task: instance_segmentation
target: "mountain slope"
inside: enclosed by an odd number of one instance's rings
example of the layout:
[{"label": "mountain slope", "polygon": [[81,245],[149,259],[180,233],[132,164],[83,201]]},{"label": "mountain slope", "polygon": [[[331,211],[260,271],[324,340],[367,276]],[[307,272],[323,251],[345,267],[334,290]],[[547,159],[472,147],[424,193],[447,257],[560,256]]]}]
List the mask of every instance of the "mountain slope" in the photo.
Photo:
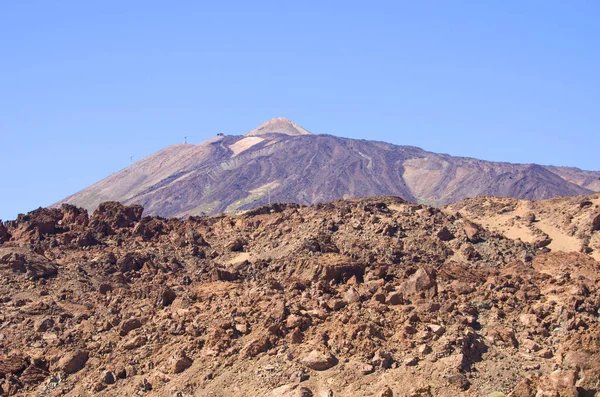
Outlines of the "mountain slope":
[{"label": "mountain slope", "polygon": [[451,214],[460,214],[484,226],[488,229],[502,234],[511,239],[519,239],[525,242],[547,247],[553,251],[576,252],[581,252],[589,254],[596,260],[600,260],[600,197],[600,192],[592,195],[549,199],[537,201],[521,200],[511,198],[489,197],[482,197],[472,198],[448,205],[444,209]]},{"label": "mountain slope", "polygon": [[286,118],[272,119],[243,136],[219,136],[198,145],[174,145],[158,152],[58,203],[71,203],[93,211],[101,201],[111,200],[143,205],[149,214],[165,216],[186,216],[249,209],[272,201],[308,204],[344,198],[390,195],[440,206],[478,195],[489,195],[533,199],[589,194],[600,189],[600,172],[591,172],[570,168],[491,162],[428,152],[418,148],[364,140],[357,140],[325,135],[314,135]]}]

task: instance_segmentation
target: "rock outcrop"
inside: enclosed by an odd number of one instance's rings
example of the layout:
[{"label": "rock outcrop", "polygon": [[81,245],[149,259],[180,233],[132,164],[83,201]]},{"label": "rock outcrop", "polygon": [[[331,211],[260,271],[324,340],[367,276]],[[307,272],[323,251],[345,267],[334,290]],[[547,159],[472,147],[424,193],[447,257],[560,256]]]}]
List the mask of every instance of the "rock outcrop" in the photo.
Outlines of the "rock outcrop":
[{"label": "rock outcrop", "polygon": [[[464,210],[438,209],[389,197],[338,201],[310,206],[275,204],[236,216],[192,217],[186,220],[142,217],[142,208],[104,203],[92,216],[74,206],[37,210],[6,224],[6,239],[0,246],[0,386],[4,395],[78,396],[82,395],[221,396],[486,396],[495,392],[513,396],[564,395],[593,395],[599,391],[600,333],[600,266],[591,253],[556,251],[556,235],[548,246],[510,238],[467,215]],[[557,211],[537,203],[517,222],[520,228],[545,228],[548,214],[572,216],[573,232],[594,247],[598,233],[590,222],[597,198],[589,197],[567,205],[559,199]],[[496,214],[510,214],[504,203],[493,209]],[[489,211],[489,200],[480,210]],[[481,208],[473,201],[468,209]]]}]

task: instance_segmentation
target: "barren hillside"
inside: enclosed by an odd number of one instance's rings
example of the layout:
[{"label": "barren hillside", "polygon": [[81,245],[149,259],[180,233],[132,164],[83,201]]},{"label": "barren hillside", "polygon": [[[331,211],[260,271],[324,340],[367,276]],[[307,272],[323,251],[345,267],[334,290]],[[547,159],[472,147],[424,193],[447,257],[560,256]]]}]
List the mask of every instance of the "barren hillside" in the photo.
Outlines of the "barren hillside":
[{"label": "barren hillside", "polygon": [[438,206],[458,201],[470,197],[488,195],[538,200],[555,197],[588,194],[600,190],[600,173],[568,168],[492,162],[433,153],[414,147],[393,145],[388,143],[344,138],[327,135],[315,135],[287,119],[279,118],[267,122],[242,136],[219,136],[197,145],[174,145],[158,152],[61,201],[83,207],[92,212],[102,201],[117,201],[127,204],[141,204],[149,215],[178,217],[246,210],[273,202],[308,204],[331,201],[337,199],[389,195],[401,197],[409,201]]},{"label": "barren hillside", "polygon": [[533,201],[493,197],[479,197],[466,200],[444,207],[448,213],[459,213],[483,225],[487,228],[501,233],[507,237],[535,244],[540,247],[547,247],[553,251],[578,252],[589,254],[597,260],[600,260],[600,233],[596,233],[600,226],[600,194],[593,195],[551,199],[547,200]]},{"label": "barren hillside", "polygon": [[[105,202],[92,214],[72,206],[34,211],[0,227],[0,388],[6,395],[75,396],[97,395],[188,396],[485,396],[495,391],[516,396],[587,396],[596,393],[600,379],[599,308],[600,266],[585,252],[550,252],[548,247],[508,238],[456,214],[394,198],[371,198],[305,206],[273,204],[237,216],[193,217],[186,220],[142,217],[142,207]],[[591,242],[599,232],[590,229]]]}]

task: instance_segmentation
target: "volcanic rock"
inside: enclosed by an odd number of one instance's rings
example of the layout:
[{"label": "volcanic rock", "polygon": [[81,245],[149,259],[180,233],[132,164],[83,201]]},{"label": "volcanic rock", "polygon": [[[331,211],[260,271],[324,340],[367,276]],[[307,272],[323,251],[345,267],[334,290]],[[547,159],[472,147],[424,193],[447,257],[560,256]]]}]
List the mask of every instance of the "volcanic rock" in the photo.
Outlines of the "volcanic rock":
[{"label": "volcanic rock", "polygon": [[392,389],[388,386],[386,386],[378,393],[378,397],[393,397],[393,393]]},{"label": "volcanic rock", "polygon": [[176,293],[172,289],[167,287],[163,289],[160,293],[159,300],[159,305],[163,307],[171,305],[176,298]]},{"label": "volcanic rock", "polygon": [[48,277],[56,275],[58,271],[58,267],[43,256],[36,253],[28,249],[7,247],[8,248],[0,248],[0,270],[4,267],[19,273],[24,273],[30,278],[35,280],[36,279]]},{"label": "volcanic rock", "polygon": [[431,272],[420,267],[409,279],[400,285],[399,290],[405,298],[409,299],[420,298],[433,298],[437,293],[437,284]]},{"label": "volcanic rock", "polygon": [[123,348],[126,350],[131,350],[136,349],[146,344],[147,342],[147,337],[143,335],[138,335],[134,337],[130,339],[129,339],[123,343]]},{"label": "volcanic rock", "polygon": [[171,373],[178,374],[184,371],[188,368],[193,364],[193,360],[191,360],[182,350],[181,352],[174,354],[171,358],[169,362],[169,370]]},{"label": "volcanic rock", "polygon": [[92,225],[101,223],[101,222],[105,223],[110,227],[114,229],[129,227],[140,220],[143,210],[143,206],[137,205],[125,206],[117,202],[105,202],[100,204],[91,217],[91,221]]},{"label": "volcanic rock", "polygon": [[102,374],[101,381],[107,385],[114,384],[116,380],[115,374],[113,372],[109,371],[106,371]]},{"label": "volcanic rock", "polygon": [[313,350],[301,360],[302,364],[311,369],[318,371],[323,371],[329,369],[337,364],[337,359],[330,353],[319,350]]},{"label": "volcanic rock", "polygon": [[480,239],[480,230],[479,226],[474,223],[467,220],[463,220],[463,229],[466,235],[468,240],[473,243],[477,243]]},{"label": "volcanic rock", "polygon": [[1,244],[9,240],[11,236],[8,234],[8,230],[7,229],[4,225],[0,219],[0,244]]},{"label": "volcanic rock", "polygon": [[39,320],[35,323],[34,327],[37,333],[38,332],[44,332],[52,328],[55,324],[53,319],[51,318],[45,318],[40,320]]},{"label": "volcanic rock", "polygon": [[[552,225],[549,235],[576,228],[571,241],[560,236],[542,250],[533,246],[534,239],[513,240],[480,226],[478,243],[470,242],[463,228],[467,215],[383,197],[340,201],[310,206],[272,205],[251,213],[182,219],[145,218],[122,228],[105,216],[104,224],[85,221],[85,211],[40,211],[5,225],[12,238],[0,247],[11,255],[0,267],[0,366],[2,387],[6,395],[83,395],[96,392],[108,396],[145,394],[168,395],[268,395],[279,386],[289,384],[290,393],[312,391],[349,395],[378,395],[385,379],[405,379],[394,383],[395,394],[450,397],[468,386],[468,395],[488,395],[490,390],[517,391],[522,380],[527,378],[534,395],[555,381],[554,393],[564,382],[549,377],[557,369],[563,378],[575,370],[565,390],[593,391],[600,371],[597,343],[600,271],[595,257],[597,238],[588,221],[598,198],[590,195],[591,206],[579,207],[582,198],[520,203],[480,198],[464,204],[471,214],[489,214],[514,223],[517,230],[540,237],[537,229]],[[35,280],[25,277],[13,252],[56,264],[56,275]],[[593,253],[561,252],[556,244],[586,239]],[[54,231],[44,234],[26,228],[46,216],[54,220]],[[91,232],[99,244],[82,247],[73,242]],[[514,216],[534,210],[538,222],[527,224]],[[242,253],[230,250],[227,245],[239,238],[247,241]],[[444,225],[456,238],[443,242],[436,234]],[[141,221],[159,233],[143,236],[138,233]],[[195,254],[195,236],[202,236],[204,255]],[[313,237],[320,249],[307,251],[305,241]],[[574,216],[563,230],[561,214]],[[494,225],[493,217],[475,224]],[[313,371],[327,370],[325,378]],[[424,384],[432,386],[418,395]],[[463,255],[470,249],[478,255]]]},{"label": "volcanic rock", "polygon": [[131,318],[122,322],[120,329],[120,335],[123,336],[127,335],[130,332],[135,329],[139,328],[143,325],[142,324],[140,320],[136,318]]},{"label": "volcanic rock", "polygon": [[453,239],[454,237],[454,235],[449,231],[447,227],[443,226],[441,230],[437,232],[437,236],[440,240],[445,241],[449,241]]},{"label": "volcanic rock", "polygon": [[22,373],[19,377],[20,381],[29,386],[36,385],[44,381],[48,377],[49,373],[44,369],[32,364],[27,367]]},{"label": "volcanic rock", "polygon": [[592,221],[592,229],[595,230],[600,230],[600,213],[598,213],[594,215]]},{"label": "volcanic rock", "polygon": [[17,373],[23,370],[27,367],[27,361],[23,357],[17,356],[12,356],[8,357],[0,358],[0,375],[4,376]]},{"label": "volcanic rock", "polygon": [[89,357],[89,352],[82,350],[77,350],[75,351],[69,352],[60,359],[56,365],[57,369],[64,371],[68,374],[72,374],[77,372],[83,369]]}]

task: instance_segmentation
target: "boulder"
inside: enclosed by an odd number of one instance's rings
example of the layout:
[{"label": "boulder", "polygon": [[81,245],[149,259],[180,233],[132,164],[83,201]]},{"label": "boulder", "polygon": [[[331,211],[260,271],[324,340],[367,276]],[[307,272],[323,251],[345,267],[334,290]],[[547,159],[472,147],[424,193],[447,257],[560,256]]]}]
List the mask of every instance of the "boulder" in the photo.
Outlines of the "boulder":
[{"label": "boulder", "polygon": [[44,257],[27,248],[22,248],[12,247],[10,248],[0,248],[0,272],[4,269],[19,273],[24,273],[31,279],[36,280],[40,278],[44,278],[56,275],[58,271],[58,266]]},{"label": "boulder", "polygon": [[131,350],[136,349],[144,345],[147,341],[147,337],[143,335],[137,335],[123,343],[123,348],[126,350]]},{"label": "boulder", "polygon": [[542,390],[543,395],[556,395],[568,397],[576,397],[580,395],[576,387],[577,373],[575,370],[556,370],[550,374],[541,377],[538,387],[538,396]]},{"label": "boulder", "polygon": [[536,248],[542,248],[548,246],[552,241],[552,240],[548,235],[544,235],[533,242],[535,243],[533,243]]},{"label": "boulder", "polygon": [[163,234],[165,234],[166,230],[164,220],[157,218],[144,217],[138,222],[134,228],[133,233],[142,237],[144,240],[149,241]]},{"label": "boulder", "polygon": [[451,370],[462,370],[465,365],[466,360],[464,354],[460,353],[456,354],[441,358],[439,361],[442,367]]},{"label": "boulder", "polygon": [[54,327],[54,320],[51,318],[45,318],[39,320],[34,323],[34,327],[36,332],[45,332],[53,327]]},{"label": "boulder", "polygon": [[443,325],[433,324],[429,324],[427,327],[431,332],[438,336],[440,336],[444,334],[446,329],[445,328]]},{"label": "boulder", "polygon": [[530,339],[523,339],[520,343],[520,347],[526,351],[531,352],[536,352],[540,350],[540,346],[534,341]]},{"label": "boulder", "polygon": [[323,390],[319,392],[319,397],[334,397],[334,395],[333,390],[328,388],[328,389]]},{"label": "boulder", "polygon": [[143,256],[132,252],[128,252],[116,261],[116,265],[120,272],[125,273],[131,271],[137,271],[141,269],[144,264],[146,260]]},{"label": "boulder", "polygon": [[393,397],[393,393],[392,389],[388,386],[385,386],[378,394],[377,396],[380,397]]},{"label": "boulder", "polygon": [[344,294],[344,301],[349,304],[360,302],[360,295],[356,289],[354,287],[350,287]]},{"label": "boulder", "polygon": [[270,338],[266,336],[261,336],[252,340],[247,344],[246,344],[242,350],[242,357],[254,357],[261,353],[268,351],[272,346]]},{"label": "boulder", "polygon": [[12,356],[8,357],[0,358],[0,377],[5,377],[6,375],[15,374],[19,372],[24,370],[27,366],[27,361],[23,357],[19,356]]},{"label": "boulder", "polygon": [[342,299],[333,298],[333,299],[328,300],[327,305],[328,308],[333,311],[336,311],[341,309],[347,305],[346,301]]},{"label": "boulder", "polygon": [[13,235],[18,239],[34,239],[39,241],[41,236],[55,234],[63,230],[58,226],[58,222],[63,218],[63,214],[59,209],[53,208],[40,208],[25,214],[19,214],[14,224],[16,228]]},{"label": "boulder", "polygon": [[456,280],[452,283],[452,287],[456,294],[460,295],[464,295],[469,294],[475,291],[475,287],[472,285],[468,283]]},{"label": "boulder", "polygon": [[538,322],[538,317],[534,314],[528,313],[530,314],[524,313],[519,315],[519,320],[522,325],[526,327],[534,327],[538,325],[539,321]]},{"label": "boulder", "polygon": [[113,286],[111,284],[107,283],[103,283],[99,285],[98,290],[100,294],[105,295],[113,290]]},{"label": "boulder", "polygon": [[536,221],[536,217],[535,213],[531,212],[529,212],[525,214],[523,218],[525,221],[531,223]]},{"label": "boulder", "polygon": [[116,380],[116,377],[114,373],[110,371],[104,371],[102,375],[101,380],[104,384],[111,385],[109,384],[114,384]]},{"label": "boulder", "polygon": [[476,243],[480,241],[481,237],[481,231],[479,226],[474,223],[465,219],[461,222],[463,222],[463,229],[465,233],[468,240],[472,243]]},{"label": "boulder", "polygon": [[329,369],[337,364],[337,360],[331,353],[318,350],[313,350],[306,356],[301,360],[302,364],[309,368],[317,371],[321,371]]},{"label": "boulder", "polygon": [[431,353],[432,351],[432,349],[430,345],[426,344],[422,344],[418,349],[419,354],[423,355],[423,356]]},{"label": "boulder", "polygon": [[592,216],[592,230],[597,231],[595,230],[600,230],[600,213],[597,213]]},{"label": "boulder", "polygon": [[94,212],[91,218],[91,225],[93,226],[103,222],[113,229],[117,229],[121,228],[130,227],[136,222],[140,221],[143,211],[143,207],[139,205],[124,206],[123,204],[116,202],[102,202]]},{"label": "boulder", "polygon": [[389,369],[391,366],[393,362],[393,358],[391,354],[385,351],[381,350],[377,350],[371,362],[373,366],[378,367],[384,369]]},{"label": "boulder", "polygon": [[188,357],[184,351],[182,351],[173,355],[169,360],[168,367],[169,365],[168,371],[174,374],[178,374],[184,371],[188,368],[193,364],[193,360]]},{"label": "boulder", "polygon": [[447,227],[443,226],[437,233],[437,237],[442,241],[449,241],[455,238],[455,236],[449,231]]},{"label": "boulder", "polygon": [[121,323],[120,331],[120,335],[123,336],[127,335],[130,332],[135,329],[139,328],[143,325],[142,324],[140,320],[136,318],[131,318],[126,320]]},{"label": "boulder", "polygon": [[287,317],[286,322],[286,326],[288,329],[292,329],[296,328],[304,330],[305,329],[309,327],[311,323],[311,321],[310,317],[305,317],[297,315],[291,315]]},{"label": "boulder", "polygon": [[175,291],[168,287],[162,289],[159,296],[159,305],[163,307],[165,307],[171,305],[176,298],[176,294]]},{"label": "boulder", "polygon": [[408,356],[404,361],[404,365],[409,366],[415,366],[418,364],[419,360],[420,359],[416,356]]},{"label": "boulder", "polygon": [[229,281],[229,282],[237,280],[239,277],[239,273],[236,271],[227,271],[229,270],[215,268],[211,273],[211,281]]},{"label": "boulder", "polygon": [[405,304],[406,302],[404,298],[402,293],[397,291],[393,291],[388,294],[387,298],[385,298],[385,303],[391,305],[396,305]]},{"label": "boulder", "polygon": [[49,374],[46,370],[37,366],[32,364],[23,371],[19,377],[19,379],[22,383],[30,385],[35,385],[40,383],[44,381]]},{"label": "boulder", "polygon": [[0,219],[0,244],[1,244],[9,240],[11,236],[10,235],[7,229]]},{"label": "boulder", "polygon": [[75,373],[83,369],[89,358],[89,353],[84,350],[78,350],[66,353],[57,363],[57,368],[69,374]]},{"label": "boulder", "polygon": [[577,379],[577,373],[573,370],[557,370],[549,374],[541,376],[535,376],[524,379],[515,386],[510,396],[515,397],[555,396],[566,397],[576,397],[581,395],[576,385]]},{"label": "boulder", "polygon": [[226,249],[233,252],[239,252],[243,251],[245,246],[248,244],[247,240],[246,240],[242,238],[236,238],[235,240],[231,242],[227,245]]},{"label": "boulder", "polygon": [[469,381],[466,376],[462,373],[456,373],[446,376],[447,381],[451,384],[463,390],[465,390],[469,389],[470,385],[471,385]]},{"label": "boulder", "polygon": [[315,276],[328,282],[333,280],[338,283],[343,283],[354,277],[359,281],[363,280],[365,269],[364,265],[357,262],[352,262],[341,260],[323,265],[321,273],[322,274]]},{"label": "boulder", "polygon": [[526,378],[520,381],[514,388],[510,394],[511,397],[536,397],[537,391],[534,382],[530,379]]},{"label": "boulder", "polygon": [[416,272],[400,285],[398,289],[406,299],[423,298],[427,298],[429,299],[437,295],[437,284],[434,278],[433,272],[426,270],[423,268],[419,268]]},{"label": "boulder", "polygon": [[62,204],[59,210],[63,213],[62,219],[62,223],[68,225],[76,225],[87,226],[89,222],[89,218],[87,210],[75,206],[70,204]]},{"label": "boulder", "polygon": [[97,245],[99,243],[96,239],[91,231],[87,231],[89,232],[86,232],[82,235],[77,237],[75,241],[75,244],[80,247],[85,247]]}]

